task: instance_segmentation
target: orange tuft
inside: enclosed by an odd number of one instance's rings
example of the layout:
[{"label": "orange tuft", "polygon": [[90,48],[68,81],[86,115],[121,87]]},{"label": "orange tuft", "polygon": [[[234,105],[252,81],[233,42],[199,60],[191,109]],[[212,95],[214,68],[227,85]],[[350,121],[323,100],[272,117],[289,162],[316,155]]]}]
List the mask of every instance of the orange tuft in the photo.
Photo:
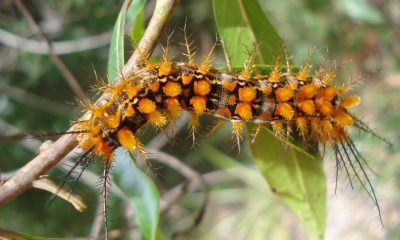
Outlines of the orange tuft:
[{"label": "orange tuft", "polygon": [[320,138],[322,132],[321,132],[322,130],[320,122],[320,119],[316,117],[313,117],[310,122],[312,134],[313,134],[315,138],[316,137]]},{"label": "orange tuft", "polygon": [[175,97],[181,94],[182,90],[181,86],[178,83],[169,81],[163,88],[164,93],[168,96],[171,97]]},{"label": "orange tuft", "polygon": [[337,94],[336,88],[334,87],[327,87],[323,89],[318,93],[320,94],[318,94],[320,98],[322,98],[327,101],[332,101],[333,99]]},{"label": "orange tuft", "polygon": [[148,115],[148,119],[149,123],[150,123],[157,127],[161,127],[165,125],[167,122],[166,117],[162,115],[159,111],[154,111]]},{"label": "orange tuft", "polygon": [[93,147],[96,143],[93,138],[93,136],[92,134],[84,133],[85,134],[80,134],[78,138],[79,143],[79,147],[83,149],[83,150],[87,150]]},{"label": "orange tuft", "polygon": [[347,132],[344,128],[344,127],[334,123],[331,125],[333,126],[333,130],[334,134],[333,136],[336,141],[343,140],[343,139],[347,139],[348,137]]},{"label": "orange tuft", "polygon": [[117,128],[119,126],[120,122],[120,115],[118,114],[114,115],[110,115],[106,113],[105,112],[105,117],[104,119],[106,123],[109,128]]},{"label": "orange tuft", "polygon": [[276,114],[281,116],[283,117],[287,120],[291,120],[293,118],[294,114],[294,109],[287,103],[279,103],[276,110]]},{"label": "orange tuft", "polygon": [[313,115],[315,112],[315,106],[313,101],[311,100],[305,100],[300,103],[300,108],[305,114],[309,115]]},{"label": "orange tuft", "polygon": [[135,114],[135,110],[131,104],[130,103],[124,113],[125,116],[129,117],[133,117]]},{"label": "orange tuft", "polygon": [[125,88],[125,82],[122,82],[122,83],[115,86],[108,86],[108,85],[105,87],[109,89],[113,91],[112,92],[113,97],[120,95],[124,90]]},{"label": "orange tuft", "polygon": [[297,81],[291,81],[289,84],[290,88],[294,90],[296,90],[297,89],[298,83]]},{"label": "orange tuft", "polygon": [[228,102],[229,105],[234,105],[236,103],[236,99],[235,95],[231,95],[230,97],[229,95]]},{"label": "orange tuft", "polygon": [[218,109],[216,112],[216,114],[221,116],[229,118],[231,117],[231,113],[229,109],[227,108],[220,108],[222,109]]},{"label": "orange tuft", "polygon": [[282,88],[278,88],[276,91],[276,96],[279,102],[280,101],[286,101],[292,98],[293,96],[293,90],[289,87],[284,87]]},{"label": "orange tuft", "polygon": [[329,71],[324,75],[324,76],[322,80],[323,83],[325,84],[329,84],[335,76],[336,75],[336,71],[333,69]]},{"label": "orange tuft", "polygon": [[338,87],[338,90],[339,94],[346,94],[351,89],[353,84],[351,83],[349,84]]},{"label": "orange tuft", "polygon": [[277,139],[281,141],[283,141],[285,136],[284,131],[283,125],[282,121],[273,121],[272,124],[272,128]]},{"label": "orange tuft", "polygon": [[189,84],[192,80],[193,79],[193,75],[189,74],[191,75],[182,74],[181,79],[182,77],[182,83],[185,85]]},{"label": "orange tuft", "polygon": [[108,143],[99,137],[97,137],[93,140],[96,142],[95,147],[96,145],[95,151],[97,156],[103,156],[103,160],[106,161],[110,161],[112,158],[114,150],[108,145]]},{"label": "orange tuft", "polygon": [[301,93],[303,97],[307,98],[311,98],[315,96],[317,92],[317,86],[315,84],[311,83],[300,87],[300,93]]},{"label": "orange tuft", "polygon": [[138,139],[137,139],[132,131],[127,127],[124,127],[119,130],[118,129],[117,137],[120,144],[125,148],[130,151],[134,151],[138,146],[140,144]]},{"label": "orange tuft", "polygon": [[192,105],[195,112],[196,113],[203,113],[206,109],[206,99],[204,97],[196,96],[191,98],[190,103]]},{"label": "orange tuft", "polygon": [[154,102],[152,100],[145,98],[144,98],[139,101],[139,103],[138,110],[142,113],[144,113],[148,114],[154,112],[156,110],[156,106]]},{"label": "orange tuft", "polygon": [[325,143],[329,143],[332,139],[332,137],[334,134],[334,132],[332,124],[329,120],[322,120],[321,122],[321,126],[322,132],[321,141]]},{"label": "orange tuft", "polygon": [[271,73],[268,77],[268,81],[273,82],[280,82],[282,80],[281,77],[280,73],[280,69],[279,65],[275,65]]},{"label": "orange tuft", "polygon": [[227,90],[231,92],[234,91],[235,87],[236,89],[237,81],[230,82],[226,80],[222,80],[222,86]]},{"label": "orange tuft", "polygon": [[239,98],[240,100],[245,102],[249,102],[255,99],[256,95],[256,89],[253,87],[244,87],[239,89]]},{"label": "orange tuft", "polygon": [[174,117],[178,116],[182,111],[182,108],[179,103],[177,99],[169,99],[166,101],[166,105],[168,110],[170,114]]},{"label": "orange tuft", "polygon": [[331,115],[333,111],[333,107],[331,103],[327,101],[322,101],[322,102],[317,104],[317,108],[319,112],[326,116],[330,116]]},{"label": "orange tuft", "polygon": [[130,86],[126,88],[126,93],[128,96],[128,98],[132,98],[136,96],[137,95],[139,91],[139,87],[137,86]]},{"label": "orange tuft", "polygon": [[243,122],[241,121],[231,121],[232,125],[232,132],[236,141],[237,146],[238,148],[239,153],[240,151],[240,141],[242,140],[243,136]]},{"label": "orange tuft", "polygon": [[308,75],[312,65],[311,66],[311,62],[309,59],[304,65],[296,76],[297,79],[300,80],[306,81],[308,79]]},{"label": "orange tuft", "polygon": [[235,110],[235,114],[239,115],[242,119],[246,121],[251,119],[252,117],[252,110],[250,104],[246,103],[240,103],[236,106]]},{"label": "orange tuft", "polygon": [[359,96],[350,96],[345,98],[340,102],[340,106],[347,109],[348,108],[350,108],[356,106],[360,104],[361,100]]},{"label": "orange tuft", "polygon": [[238,77],[240,80],[244,80],[249,81],[251,78],[251,70],[245,70],[241,72]]},{"label": "orange tuft", "polygon": [[90,126],[89,131],[90,131],[89,133],[93,136],[98,135],[100,133],[101,129],[101,125],[100,124],[96,124],[92,126]]},{"label": "orange tuft", "polygon": [[198,70],[200,73],[205,74],[209,71],[212,67],[211,61],[208,59],[204,59],[200,64]]},{"label": "orange tuft", "polygon": [[174,69],[172,67],[172,62],[166,61],[167,62],[163,62],[160,66],[159,71],[159,75],[170,75],[173,71]]},{"label": "orange tuft", "polygon": [[151,85],[151,89],[153,92],[157,92],[159,88],[159,84],[160,86],[159,81],[157,81],[155,82]]},{"label": "orange tuft", "polygon": [[272,87],[270,86],[261,86],[261,92],[262,90],[263,94],[268,95],[272,92]]},{"label": "orange tuft", "polygon": [[296,124],[300,134],[303,138],[307,135],[308,129],[307,121],[306,118],[302,117],[297,117],[296,120]]},{"label": "orange tuft", "polygon": [[92,110],[92,120],[95,120],[99,118],[103,118],[104,112],[105,111],[103,106],[99,106],[98,108],[90,109],[91,112]]},{"label": "orange tuft", "polygon": [[208,94],[210,92],[211,88],[210,83],[209,83],[205,80],[201,80],[203,81],[198,81],[194,83],[194,90],[195,94],[203,96]]},{"label": "orange tuft", "polygon": [[151,70],[157,67],[158,65],[158,63],[149,63],[147,64],[146,65],[146,69]]},{"label": "orange tuft", "polygon": [[341,110],[340,110],[336,112],[334,117],[336,122],[340,125],[343,126],[349,126],[353,124],[353,119],[348,114]]}]

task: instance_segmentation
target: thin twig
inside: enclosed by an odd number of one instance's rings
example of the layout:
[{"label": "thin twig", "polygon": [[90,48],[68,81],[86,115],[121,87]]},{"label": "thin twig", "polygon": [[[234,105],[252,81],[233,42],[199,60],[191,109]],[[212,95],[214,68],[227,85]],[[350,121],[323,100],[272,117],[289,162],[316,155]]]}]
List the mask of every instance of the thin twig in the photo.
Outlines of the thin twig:
[{"label": "thin twig", "polygon": [[[4,205],[28,189],[32,181],[36,179],[41,175],[48,171],[58,164],[64,157],[76,147],[78,143],[75,135],[64,135],[56,141],[46,150],[41,153],[24,166],[11,178],[0,187],[0,205]],[[179,0],[158,0],[154,13],[146,30],[143,37],[138,46],[141,50],[141,54],[150,55],[158,41],[158,40],[174,9]],[[137,60],[140,60],[140,55],[136,50],[122,70],[123,76],[127,76],[134,72]],[[103,95],[99,99],[107,99],[107,95]],[[74,131],[74,126],[68,130],[70,131]],[[86,113],[83,118],[87,117]]]},{"label": "thin twig", "polygon": [[104,216],[102,208],[101,195],[99,195],[99,201],[98,201],[94,219],[91,227],[90,234],[90,238],[91,240],[95,240],[98,239],[102,228],[104,217]]},{"label": "thin twig", "polygon": [[146,148],[146,153],[147,151],[151,158],[153,155],[155,160],[164,164],[174,169],[186,178],[191,179],[200,178],[201,176],[199,173],[187,165],[180,161],[175,157],[164,152],[154,149]]},{"label": "thin twig", "polygon": [[[107,31],[96,35],[73,40],[59,41],[52,41],[51,43],[53,47],[53,54],[60,55],[72,54],[75,53],[94,49],[99,48],[106,46],[110,43],[112,31]],[[35,54],[46,55],[50,54],[46,41],[42,41],[38,40],[28,39],[10,32],[0,29],[0,42],[6,46],[17,49],[22,51],[31,53]]]},{"label": "thin twig", "polygon": [[[181,189],[186,188],[188,192],[192,192],[202,188],[203,183],[198,179],[194,179],[188,183],[181,183],[162,195],[161,202],[160,211],[163,212],[170,208],[171,205],[176,202],[177,195],[181,195]],[[206,173],[202,175],[202,177],[206,183],[210,186],[224,182],[232,181],[234,180],[238,180],[234,175],[229,172],[234,171],[240,172],[240,169],[231,168],[230,171],[224,170],[215,171]]]},{"label": "thin twig", "polygon": [[[66,105],[54,102],[40,96],[27,92],[26,90],[2,83],[0,83],[0,91],[8,96],[12,99],[22,102],[26,104],[34,107],[47,113],[58,115],[63,115],[61,116],[69,115],[72,111],[70,107],[69,109]],[[1,76],[0,78],[4,83],[3,79]]]},{"label": "thin twig", "polygon": [[28,10],[20,0],[15,0],[14,3],[18,9],[26,19],[33,32],[38,34],[39,37],[44,41],[45,41],[49,52],[49,56],[58,69],[62,74],[73,91],[83,100],[87,99],[86,95],[80,86],[78,82],[71,72],[64,63],[59,56],[54,53],[54,49],[51,42],[45,37],[41,29],[35,21],[31,15]]},{"label": "thin twig", "polygon": [[[147,152],[156,156],[155,160],[167,165],[177,171],[189,180],[189,183],[194,180],[198,180],[202,189],[203,193],[203,199],[200,210],[195,217],[193,223],[187,228],[174,233],[173,236],[183,235],[189,232],[195,228],[201,221],[205,213],[208,203],[209,197],[209,193],[208,186],[205,180],[202,175],[187,165],[180,161],[176,158],[164,152],[153,149],[146,149]],[[177,194],[175,199],[168,199],[171,200],[167,205],[171,206],[182,197],[188,184],[184,184],[179,194]],[[168,212],[168,206],[163,210]]]}]

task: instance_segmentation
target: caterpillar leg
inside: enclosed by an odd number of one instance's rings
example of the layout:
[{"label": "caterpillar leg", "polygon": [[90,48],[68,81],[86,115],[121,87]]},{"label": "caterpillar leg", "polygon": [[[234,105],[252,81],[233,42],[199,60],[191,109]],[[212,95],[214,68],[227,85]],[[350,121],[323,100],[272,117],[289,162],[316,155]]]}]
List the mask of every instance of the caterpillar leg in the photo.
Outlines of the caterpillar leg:
[{"label": "caterpillar leg", "polygon": [[241,145],[241,141],[243,138],[243,122],[241,121],[231,121],[232,123],[232,130],[233,136],[236,141],[236,145],[238,149],[238,153],[240,153],[241,149],[240,143]]},{"label": "caterpillar leg", "polygon": [[192,135],[192,148],[195,148],[196,140],[196,135],[198,131],[199,125],[199,116],[197,114],[193,113],[192,113],[189,120],[188,125],[190,132],[191,137]]}]

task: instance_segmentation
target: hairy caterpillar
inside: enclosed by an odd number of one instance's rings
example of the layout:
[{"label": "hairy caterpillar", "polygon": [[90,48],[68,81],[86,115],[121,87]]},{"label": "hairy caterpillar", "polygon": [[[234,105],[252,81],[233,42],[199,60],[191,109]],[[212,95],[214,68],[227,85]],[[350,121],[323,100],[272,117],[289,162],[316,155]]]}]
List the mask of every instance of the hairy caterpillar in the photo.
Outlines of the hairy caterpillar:
[{"label": "hairy caterpillar", "polygon": [[[260,124],[262,123],[266,123],[266,125],[270,125],[281,124],[283,130],[279,131],[275,131],[277,134],[278,138],[284,141],[291,136],[295,136],[295,133],[291,133],[290,130],[293,129],[293,130],[300,127],[300,125],[298,126],[296,122],[298,113],[302,113],[305,115],[306,113],[300,108],[301,111],[297,112],[295,111],[297,110],[303,105],[300,101],[296,103],[294,100],[296,98],[291,99],[286,102],[293,108],[294,106],[294,116],[289,120],[283,119],[282,121],[282,116],[278,114],[277,110],[273,111],[272,107],[270,111],[271,112],[271,120],[255,119],[250,119],[247,121],[240,121],[243,122],[255,121]],[[210,108],[211,109],[206,109],[205,114],[210,114],[219,118],[221,117],[225,120],[231,120],[234,122],[235,132],[238,140],[241,136],[237,133],[240,133],[241,125],[243,124],[236,124],[242,116],[244,112],[243,111],[239,111],[239,109],[237,105],[232,104],[230,105],[232,109],[229,108],[225,108],[225,113],[227,112],[226,109],[227,109],[231,117],[225,115],[229,115],[227,114],[223,114],[215,112]],[[311,128],[311,122],[312,118],[311,114],[308,119],[304,119],[306,120],[307,129],[306,134],[302,135],[306,142],[312,141],[318,140],[316,141],[323,142],[318,137],[318,132],[313,130],[313,128]],[[157,107],[158,110],[163,114],[162,116],[166,118],[167,122],[165,125],[161,124],[160,123],[160,127],[166,126],[168,122],[172,122],[173,121],[173,117],[169,118],[169,114],[164,110],[166,110],[164,105],[163,107]],[[95,150],[89,151],[92,148],[90,147],[86,149],[86,153],[83,157],[84,160],[97,156]],[[233,96],[222,98],[224,97],[216,98],[219,99],[224,99],[225,101],[233,98],[234,97],[238,98],[240,96],[238,92],[242,89],[240,88],[236,88],[231,95],[235,95],[232,97]],[[253,74],[251,74],[251,79],[257,81],[257,80],[264,81],[266,80],[264,78],[264,80],[258,76],[256,75],[262,75],[256,71],[260,70],[256,66]],[[228,71],[225,76],[228,75],[228,79],[229,78],[234,82],[239,82],[239,77],[232,72]],[[97,112],[98,111],[99,115],[101,116],[103,110],[103,115],[105,110],[100,109],[99,110],[97,106],[89,106],[88,109],[92,111],[93,109],[92,114]],[[113,95],[115,86],[105,86],[101,89],[108,93],[112,95]],[[290,74],[287,74],[287,70],[282,68],[280,71],[282,81],[279,82],[285,82],[284,86],[287,82],[284,79],[288,77],[283,77],[284,74],[290,75]],[[297,70],[293,69],[294,68],[289,69],[293,71],[291,71],[291,76],[294,81],[302,82],[301,81],[296,79],[297,75]],[[271,94],[270,96],[264,96],[264,99],[269,98],[273,100],[272,104],[273,102],[276,106],[279,102],[278,99]],[[126,84],[125,86],[129,85],[133,85],[135,80],[131,78],[133,76],[125,75],[126,80],[130,79],[132,82]],[[256,114],[256,110],[255,108],[253,109],[253,106],[256,107],[255,103],[252,101],[250,101],[251,105],[250,104],[251,108],[252,117],[254,117],[253,110]],[[92,124],[87,126],[88,131],[94,127],[99,125],[105,124],[104,122],[102,123],[96,124]],[[318,113],[320,112],[315,111],[316,105],[316,101],[314,101],[314,98],[311,98],[311,106],[314,106],[314,111]],[[119,116],[117,117],[121,119],[125,118],[125,114],[126,108],[125,109],[121,108],[120,112],[122,112],[123,117]],[[172,66],[173,69],[177,70],[178,73],[182,72],[182,68],[178,66]],[[198,115],[201,115],[199,114],[193,114],[193,110],[188,109],[193,115],[193,116],[192,120],[196,120]],[[193,70],[196,75],[198,75],[199,69],[198,70],[200,64],[195,64],[196,66],[195,70]],[[338,153],[342,153],[343,157],[345,157],[345,153],[342,149],[339,144],[336,146],[339,146],[339,150]],[[143,130],[144,127],[138,127],[138,129],[139,130],[134,133],[135,137],[139,138],[138,137],[138,131],[139,131]],[[321,74],[319,77],[318,74],[313,74],[314,75],[313,77],[322,79],[323,78],[325,74]],[[103,101],[99,106],[108,105],[109,101]],[[271,92],[277,93],[279,86],[277,88],[273,88],[273,90],[271,86]],[[151,66],[147,64],[145,64],[141,66],[142,69]],[[142,152],[140,144],[138,144],[136,148],[137,149],[141,152]],[[294,93],[295,92],[301,90],[298,88],[294,88],[296,89],[292,89]],[[350,169],[350,167],[346,161],[346,164],[342,164],[343,168],[344,167],[348,166]],[[157,74],[158,76],[159,70],[155,69],[154,71],[156,76]],[[118,114],[114,114],[111,110],[109,116],[114,116]],[[112,97],[110,101],[120,101],[115,99],[117,98]],[[216,76],[222,76],[223,72],[219,72]],[[110,157],[113,161],[114,156],[114,152],[113,152]],[[183,109],[193,108],[194,107],[190,105]],[[212,97],[207,95],[205,99],[212,99]],[[255,85],[254,88],[259,89],[259,85]],[[208,72],[212,72],[213,70],[211,69],[205,74],[208,75]],[[158,94],[164,94],[165,96],[165,91],[164,91]],[[348,125],[350,126],[346,128],[349,128],[355,125]],[[126,102],[126,99],[123,99],[122,102]],[[80,124],[76,124],[77,127],[80,127]],[[305,104],[305,109],[307,109],[307,104]],[[249,68],[250,72],[252,70],[250,66]],[[81,138],[85,137],[83,133]],[[269,73],[265,75],[267,76],[272,73]],[[150,117],[147,121],[148,124],[150,119]],[[192,121],[192,123],[197,123],[196,122],[196,121]],[[222,109],[222,105],[218,107]],[[237,116],[239,114],[237,113],[242,113],[241,115]],[[139,75],[142,74],[139,70]],[[249,101],[247,101],[246,104],[249,104]],[[341,155],[337,154],[338,158]],[[80,162],[85,164],[85,162],[86,161]],[[149,86],[144,85],[145,88]],[[104,133],[104,135],[105,136],[108,134]],[[177,62],[175,65],[179,65]],[[327,83],[328,86],[331,83]],[[212,87],[215,84],[211,84]],[[191,86],[192,89],[195,86]],[[121,90],[120,94],[123,94]],[[256,96],[255,99],[259,99]],[[192,124],[192,127],[196,125]],[[327,143],[331,143],[328,140]],[[357,163],[353,161],[353,163],[357,164]],[[175,73],[171,75],[175,75],[176,73]],[[258,108],[259,106],[261,104],[258,104]],[[103,133],[102,133],[100,135],[99,133],[100,137]],[[234,104],[238,104],[240,103],[236,103]],[[228,104],[224,104],[225,106]],[[293,111],[289,111],[289,113],[291,112]],[[147,124],[143,124],[143,126],[145,125]],[[100,150],[100,154],[102,153]],[[97,162],[101,162],[103,161],[99,161]],[[127,174],[125,175],[129,175],[131,174]],[[119,141],[118,137],[117,140]],[[96,145],[97,143],[93,144]],[[222,92],[221,89],[220,92]],[[189,99],[192,100],[192,98]],[[347,160],[346,157],[345,160]],[[279,65],[278,63],[277,66]],[[127,103],[130,104],[132,103]],[[102,159],[97,159],[100,160]]]},{"label": "hairy caterpillar", "polygon": [[[331,146],[338,165],[342,167],[348,172],[353,172],[359,180],[367,178],[367,183],[362,183],[362,187],[366,190],[380,211],[377,198],[363,166],[364,160],[348,134],[349,128],[354,128],[367,132],[373,133],[364,123],[349,113],[348,109],[359,104],[361,99],[357,96],[346,96],[348,86],[338,87],[331,84],[336,70],[332,69],[311,74],[311,60],[307,61],[298,71],[294,71],[288,62],[284,69],[278,62],[268,75],[262,75],[250,60],[239,73],[223,72],[212,67],[212,51],[201,63],[195,63],[192,54],[188,52],[188,63],[173,62],[168,57],[167,49],[160,62],[151,64],[143,57],[143,63],[133,75],[124,77],[122,82],[116,85],[103,85],[98,89],[109,94],[111,98],[96,105],[86,106],[91,114],[87,120],[76,123],[79,145],[85,152],[78,164],[99,156],[103,162],[103,197],[107,199],[107,181],[112,167],[115,150],[120,146],[131,152],[135,151],[145,155],[141,142],[136,133],[148,124],[161,128],[167,126],[185,110],[191,114],[190,124],[192,129],[192,134],[195,134],[199,116],[206,114],[214,116],[220,119],[232,122],[234,133],[239,142],[244,122],[253,122],[262,126],[270,124],[277,138],[283,141],[290,137],[292,130],[296,129],[305,142],[314,142]],[[361,169],[360,173],[355,169]]]}]

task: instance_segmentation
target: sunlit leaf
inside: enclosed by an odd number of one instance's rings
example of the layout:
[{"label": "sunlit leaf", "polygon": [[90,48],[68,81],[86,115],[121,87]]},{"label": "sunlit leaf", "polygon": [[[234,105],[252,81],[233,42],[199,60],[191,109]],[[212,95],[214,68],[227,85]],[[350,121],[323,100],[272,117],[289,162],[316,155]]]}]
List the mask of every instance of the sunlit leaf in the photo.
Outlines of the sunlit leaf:
[{"label": "sunlit leaf", "polygon": [[324,239],[324,234],[326,222],[326,181],[322,161],[317,153],[313,155],[302,148],[297,146],[290,142],[284,143],[277,141],[272,132],[268,128],[263,128],[260,133],[254,144],[250,145],[254,159],[261,172],[267,181],[272,191],[292,209],[299,217],[302,221],[309,235],[310,239]]},{"label": "sunlit leaf", "polygon": [[54,194],[58,197],[63,199],[68,202],[77,210],[81,212],[86,211],[87,207],[85,203],[81,197],[77,195],[72,193],[63,187],[61,187],[52,181],[46,178],[42,178],[32,182],[32,187],[40,189],[45,190]]},{"label": "sunlit leaf", "polygon": [[157,229],[159,217],[159,213],[160,197],[157,189],[152,180],[147,176],[138,168],[136,166],[127,152],[121,149],[117,150],[116,162],[114,169],[116,174],[121,177],[120,188],[129,196],[136,220],[142,233],[146,239],[151,240],[156,239],[158,229]]},{"label": "sunlit leaf", "polygon": [[224,43],[225,49],[230,61],[233,66],[242,66],[244,61],[249,57],[249,51],[253,50],[256,45],[257,48],[257,63],[262,64],[274,64],[274,59],[282,50],[282,42],[279,36],[270,22],[263,12],[260,5],[257,1],[233,0],[213,0],[214,14],[215,20],[219,34]]},{"label": "sunlit leaf", "polygon": [[134,23],[131,28],[129,35],[132,40],[134,44],[138,44],[140,40],[143,35],[145,30],[144,19],[144,9],[142,6],[142,8],[137,14],[135,19],[136,19]]}]

